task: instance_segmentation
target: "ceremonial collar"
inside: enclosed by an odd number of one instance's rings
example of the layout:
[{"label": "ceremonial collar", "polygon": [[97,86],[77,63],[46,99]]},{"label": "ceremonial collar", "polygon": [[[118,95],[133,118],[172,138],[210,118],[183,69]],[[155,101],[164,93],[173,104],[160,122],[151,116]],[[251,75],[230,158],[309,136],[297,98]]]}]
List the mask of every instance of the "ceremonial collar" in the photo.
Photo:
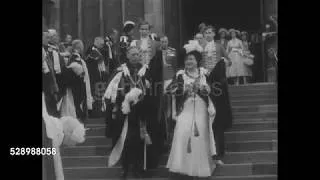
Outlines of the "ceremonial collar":
[{"label": "ceremonial collar", "polygon": [[137,63],[137,65],[135,65],[135,66],[128,62],[127,64],[126,62],[126,65],[131,72],[133,70],[136,69],[138,70],[141,69],[142,65],[141,63]]}]

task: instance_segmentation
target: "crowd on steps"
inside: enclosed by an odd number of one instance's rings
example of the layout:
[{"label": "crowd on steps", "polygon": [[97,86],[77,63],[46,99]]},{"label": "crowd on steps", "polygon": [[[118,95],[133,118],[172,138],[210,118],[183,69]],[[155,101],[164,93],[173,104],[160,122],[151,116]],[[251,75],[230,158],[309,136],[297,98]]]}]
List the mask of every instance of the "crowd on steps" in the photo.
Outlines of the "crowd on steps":
[{"label": "crowd on steps", "polygon": [[[112,150],[107,163],[110,167],[120,162],[123,169],[122,177],[126,178],[129,171],[133,171],[136,177],[141,177],[147,171],[158,167],[161,155],[169,149],[169,158],[166,166],[170,172],[196,177],[210,177],[217,166],[223,164],[222,159],[225,153],[224,140],[224,132],[233,124],[228,92],[228,81],[236,85],[249,83],[252,72],[250,67],[254,62],[254,56],[250,51],[250,45],[247,32],[231,29],[220,28],[218,32],[214,26],[201,23],[199,29],[181,49],[175,49],[169,46],[170,42],[166,35],[158,35],[151,32],[152,26],[146,21],[137,22],[125,21],[121,34],[115,29],[111,30],[106,37],[96,37],[88,49],[84,51],[84,45],[81,39],[72,40],[71,35],[66,35],[64,42],[60,42],[60,38],[55,28],[43,31],[42,48],[43,106],[43,137],[45,146],[55,148],[59,151],[53,158],[45,157],[46,179],[64,179],[63,171],[59,149],[63,146],[72,146],[85,141],[85,128],[88,118],[92,118],[100,111],[105,118],[107,131],[106,136],[112,139]],[[132,36],[137,28],[140,34],[139,39]],[[216,32],[220,37],[216,41]],[[170,148],[166,147],[171,144]]]}]

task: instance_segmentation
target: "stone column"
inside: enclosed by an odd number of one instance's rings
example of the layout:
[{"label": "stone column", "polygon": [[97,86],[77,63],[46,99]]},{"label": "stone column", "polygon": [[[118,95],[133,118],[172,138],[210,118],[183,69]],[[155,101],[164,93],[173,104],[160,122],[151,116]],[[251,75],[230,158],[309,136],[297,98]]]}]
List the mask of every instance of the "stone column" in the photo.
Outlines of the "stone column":
[{"label": "stone column", "polygon": [[82,34],[83,36],[82,31],[82,19],[83,21],[82,16],[82,0],[78,0],[78,7],[77,11],[78,27],[78,38],[83,39]]},{"label": "stone column", "polygon": [[162,0],[144,0],[144,8],[145,14],[144,16],[145,20],[152,24],[153,26],[152,32],[154,32],[158,34],[160,34],[164,33],[164,20],[163,7],[164,1]]}]

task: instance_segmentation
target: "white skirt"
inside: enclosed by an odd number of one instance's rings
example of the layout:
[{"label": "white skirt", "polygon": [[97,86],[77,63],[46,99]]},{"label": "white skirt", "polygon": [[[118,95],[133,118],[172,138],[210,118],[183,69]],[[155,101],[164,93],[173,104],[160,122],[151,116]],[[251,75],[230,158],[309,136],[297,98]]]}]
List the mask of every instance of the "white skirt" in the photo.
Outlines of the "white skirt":
[{"label": "white skirt", "polygon": [[234,77],[247,76],[246,69],[245,65],[242,60],[242,56],[237,52],[231,52],[229,55],[230,60],[231,58],[232,63],[229,69],[228,70],[228,76],[226,77]]},{"label": "white skirt", "polygon": [[[177,118],[177,122],[176,125],[171,149],[167,164],[167,168],[172,172],[183,174],[190,176],[201,177],[210,177],[216,166],[213,161],[211,156],[216,153],[214,148],[214,152],[210,152],[210,146],[214,146],[214,138],[210,135],[209,124],[209,118],[207,110],[207,105],[201,98],[197,96],[193,102],[193,98],[190,98],[185,102],[183,111],[181,113]],[[197,137],[194,136],[192,126],[194,116],[199,132],[199,136]],[[191,153],[187,152],[188,141],[191,134]],[[195,103],[195,110],[194,107],[194,101]]]}]

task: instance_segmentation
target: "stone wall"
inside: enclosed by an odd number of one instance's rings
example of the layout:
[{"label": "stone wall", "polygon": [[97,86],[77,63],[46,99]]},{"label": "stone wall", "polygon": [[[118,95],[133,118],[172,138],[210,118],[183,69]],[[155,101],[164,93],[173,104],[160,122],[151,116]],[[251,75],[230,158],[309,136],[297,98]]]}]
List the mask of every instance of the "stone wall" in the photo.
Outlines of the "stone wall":
[{"label": "stone wall", "polygon": [[145,10],[144,16],[145,20],[152,24],[153,26],[153,27],[152,31],[158,34],[160,34],[164,33],[164,28],[163,3],[164,3],[163,0],[144,0],[144,12]]}]

